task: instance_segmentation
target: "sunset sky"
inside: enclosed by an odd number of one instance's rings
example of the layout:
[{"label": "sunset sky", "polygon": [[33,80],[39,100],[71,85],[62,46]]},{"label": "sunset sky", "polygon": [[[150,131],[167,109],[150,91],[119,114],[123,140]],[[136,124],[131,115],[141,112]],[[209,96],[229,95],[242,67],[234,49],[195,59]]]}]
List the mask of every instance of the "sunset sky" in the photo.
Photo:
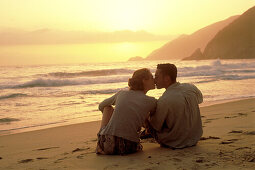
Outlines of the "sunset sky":
[{"label": "sunset sky", "polygon": [[103,62],[126,61],[129,57],[140,56],[145,57],[151,52],[178,35],[183,34],[190,34],[197,30],[206,26],[234,15],[239,15],[255,5],[255,0],[226,0],[222,1],[218,0],[149,0],[109,0],[105,1],[101,0],[0,0],[0,65],[46,64],[78,63],[95,62]]}]

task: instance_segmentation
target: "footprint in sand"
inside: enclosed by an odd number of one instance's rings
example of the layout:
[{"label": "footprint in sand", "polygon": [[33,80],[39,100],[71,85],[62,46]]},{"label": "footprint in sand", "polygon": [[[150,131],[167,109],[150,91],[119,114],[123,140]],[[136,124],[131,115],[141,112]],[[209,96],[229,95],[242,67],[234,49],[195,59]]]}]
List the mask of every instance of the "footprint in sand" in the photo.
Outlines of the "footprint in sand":
[{"label": "footprint in sand", "polygon": [[251,131],[249,132],[244,133],[247,135],[255,135],[255,131]]},{"label": "footprint in sand", "polygon": [[53,162],[55,163],[59,163],[64,160],[68,158],[66,157],[62,157],[64,158],[60,158]]},{"label": "footprint in sand", "polygon": [[90,149],[90,147],[88,147],[83,149],[77,148],[76,149],[72,151],[72,153],[86,150]]},{"label": "footprint in sand", "polygon": [[225,119],[230,118],[235,118],[239,116],[226,116],[224,117]]},{"label": "footprint in sand", "polygon": [[206,119],[204,123],[211,123],[212,120],[218,120],[220,118],[212,118],[210,119]]},{"label": "footprint in sand", "polygon": [[239,148],[234,149],[236,150],[240,150],[247,149],[252,149],[249,147],[241,147]]},{"label": "footprint in sand", "polygon": [[34,160],[32,159],[25,159],[17,162],[21,163],[25,163],[32,162]]},{"label": "footprint in sand", "polygon": [[228,139],[230,140],[223,141],[219,144],[229,144],[233,143],[239,139]]},{"label": "footprint in sand", "polygon": [[237,114],[240,116],[247,116],[249,114],[245,113],[241,113],[241,112]]},{"label": "footprint in sand", "polygon": [[243,131],[241,130],[232,130],[232,131],[228,133],[243,133]]},{"label": "footprint in sand", "polygon": [[43,157],[39,157],[35,159],[40,160],[48,159],[49,158]]},{"label": "footprint in sand", "polygon": [[76,158],[81,159],[82,159],[84,158],[84,154],[81,154],[76,157]]},{"label": "footprint in sand", "polygon": [[219,144],[230,144],[235,142],[229,141],[223,141]]},{"label": "footprint in sand", "polygon": [[226,116],[223,118],[234,118],[242,116],[247,116],[249,114],[245,113],[243,113],[239,112],[241,113],[237,113],[237,115],[233,116]]},{"label": "footprint in sand", "polygon": [[204,120],[204,124],[211,123],[211,121],[210,120],[206,120],[205,122]]},{"label": "footprint in sand", "polygon": [[253,151],[247,151],[249,152],[244,152],[242,156],[243,160],[249,162],[255,162],[255,152]]},{"label": "footprint in sand", "polygon": [[251,162],[255,162],[255,158],[250,158],[246,161]]},{"label": "footprint in sand", "polygon": [[204,140],[213,139],[221,139],[218,137],[210,136],[208,137],[201,137],[200,140]]},{"label": "footprint in sand", "polygon": [[200,159],[200,158],[195,161],[198,163],[203,163],[204,161],[204,159]]},{"label": "footprint in sand", "polygon": [[83,153],[77,156],[76,157],[76,158],[81,159],[85,158],[83,157],[85,156],[92,153],[96,153],[94,151],[93,152]]},{"label": "footprint in sand", "polygon": [[42,148],[34,150],[32,151],[42,151],[46,150],[60,148],[58,147],[50,147],[46,148]]},{"label": "footprint in sand", "polygon": [[212,118],[210,119],[206,119],[211,121],[214,120],[218,120],[220,118]]}]

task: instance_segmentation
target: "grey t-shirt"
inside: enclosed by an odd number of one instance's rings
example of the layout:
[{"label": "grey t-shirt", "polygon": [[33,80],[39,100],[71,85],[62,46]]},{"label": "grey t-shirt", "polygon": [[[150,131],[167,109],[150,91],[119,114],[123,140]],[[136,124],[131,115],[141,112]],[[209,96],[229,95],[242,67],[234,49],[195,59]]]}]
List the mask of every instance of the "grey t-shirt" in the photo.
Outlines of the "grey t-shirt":
[{"label": "grey t-shirt", "polygon": [[108,106],[115,105],[115,109],[109,122],[106,127],[101,130],[100,135],[104,135],[106,134],[121,137],[130,141],[139,142],[139,132],[150,112],[155,110],[157,101],[154,97],[150,97],[146,95],[141,91],[127,90],[129,91],[120,91],[111,97],[105,100],[99,104],[99,111],[103,111],[104,107]]},{"label": "grey t-shirt", "polygon": [[153,128],[157,131],[158,141],[159,143],[175,148],[181,148],[195,145],[199,141],[202,134],[202,124],[201,120],[200,111],[198,104],[202,103],[203,99],[202,94],[198,88],[192,84],[184,83],[182,84],[177,82],[168,87],[161,97],[158,100],[156,112],[150,118],[150,123]]}]

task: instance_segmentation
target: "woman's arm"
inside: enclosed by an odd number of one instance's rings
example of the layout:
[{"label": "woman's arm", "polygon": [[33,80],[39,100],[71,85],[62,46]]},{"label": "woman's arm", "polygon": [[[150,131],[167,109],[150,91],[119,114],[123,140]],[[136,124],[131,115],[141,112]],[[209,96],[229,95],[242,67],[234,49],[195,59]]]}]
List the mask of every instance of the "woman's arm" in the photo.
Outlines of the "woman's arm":
[{"label": "woman's arm", "polygon": [[119,93],[120,92],[117,93],[111,97],[106,99],[100,103],[98,108],[102,113],[105,107],[115,105],[116,99]]}]

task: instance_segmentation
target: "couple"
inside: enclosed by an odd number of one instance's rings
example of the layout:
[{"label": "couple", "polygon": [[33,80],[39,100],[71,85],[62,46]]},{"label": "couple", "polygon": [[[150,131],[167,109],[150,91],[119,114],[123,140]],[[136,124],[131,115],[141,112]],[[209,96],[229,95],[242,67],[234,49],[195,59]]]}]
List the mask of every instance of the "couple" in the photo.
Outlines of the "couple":
[{"label": "couple", "polygon": [[[99,104],[99,109],[103,114],[100,131],[98,133],[98,139],[96,153],[99,154],[118,154],[123,155],[142,150],[142,146],[140,143],[140,135],[141,127],[145,127],[147,132],[151,134],[161,146],[172,148],[182,148],[196,145],[202,135],[202,125],[199,107],[198,104],[202,103],[203,99],[202,94],[198,88],[192,84],[176,82],[177,72],[176,65],[167,63],[168,64],[158,64],[154,79],[152,74],[148,68],[140,69],[134,72],[132,78],[129,79],[128,84],[130,88],[126,91],[120,91],[111,97],[105,100]],[[146,96],[146,93],[150,90],[155,88],[155,83],[158,89],[165,88],[166,90],[161,97],[157,100],[153,97]],[[112,108],[114,104],[116,108]]]}]

